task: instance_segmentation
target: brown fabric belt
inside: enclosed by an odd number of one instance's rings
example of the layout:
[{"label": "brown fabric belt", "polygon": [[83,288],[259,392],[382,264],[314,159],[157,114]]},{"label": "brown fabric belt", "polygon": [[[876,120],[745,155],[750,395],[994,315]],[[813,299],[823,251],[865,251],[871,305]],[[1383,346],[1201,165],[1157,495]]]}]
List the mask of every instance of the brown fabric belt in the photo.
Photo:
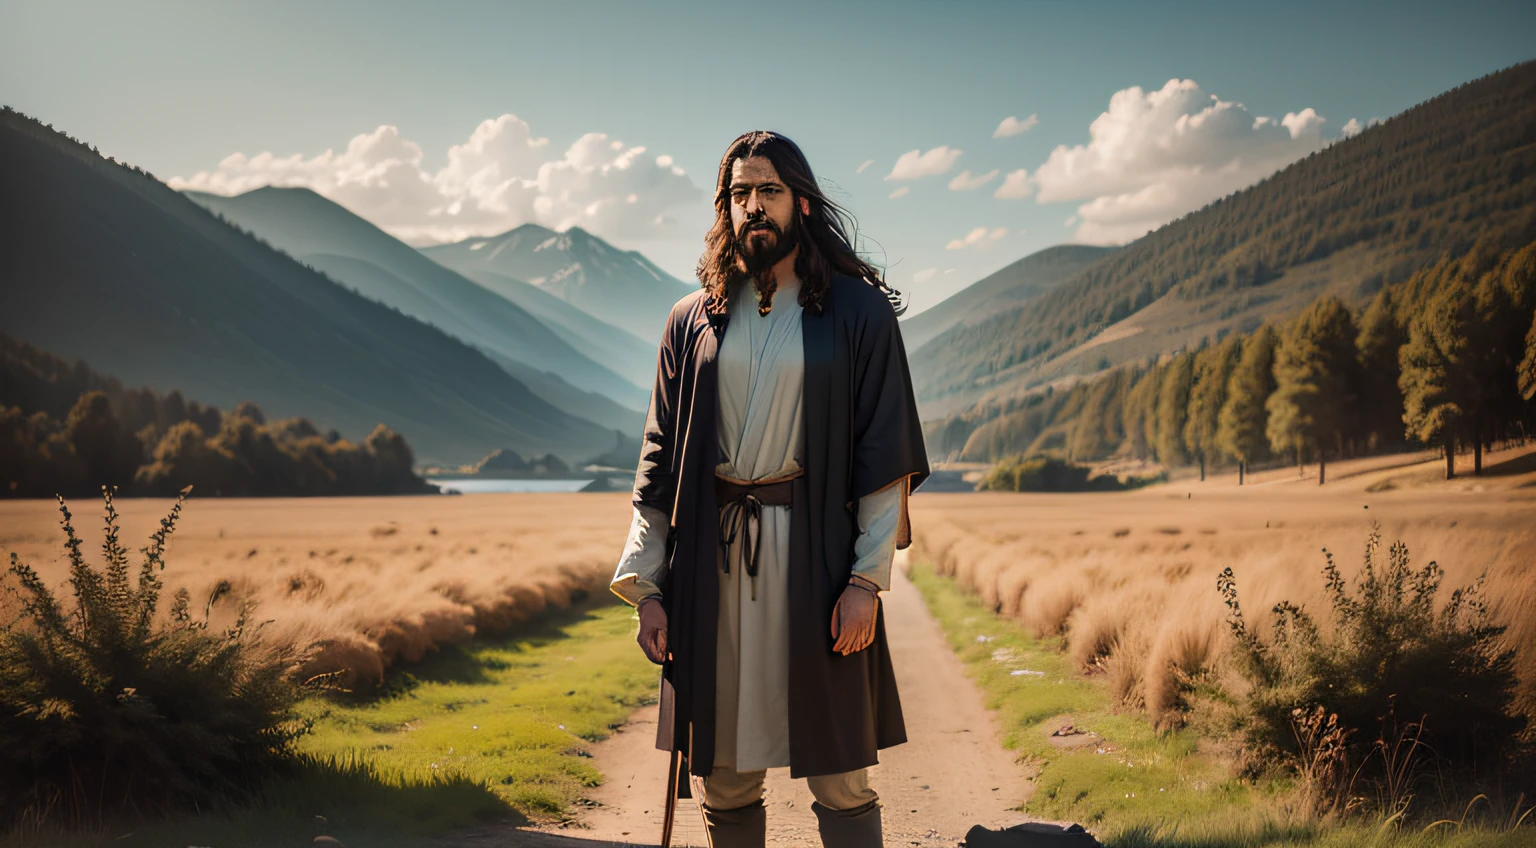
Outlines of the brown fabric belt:
[{"label": "brown fabric belt", "polygon": [[723,572],[730,573],[729,545],[736,540],[737,532],[741,533],[745,572],[750,577],[755,579],[761,539],[756,530],[760,524],[762,506],[790,506],[792,501],[792,481],[803,474],[803,469],[797,469],[793,474],[755,481],[746,481],[718,474],[714,478],[717,505],[720,509],[719,542]]}]

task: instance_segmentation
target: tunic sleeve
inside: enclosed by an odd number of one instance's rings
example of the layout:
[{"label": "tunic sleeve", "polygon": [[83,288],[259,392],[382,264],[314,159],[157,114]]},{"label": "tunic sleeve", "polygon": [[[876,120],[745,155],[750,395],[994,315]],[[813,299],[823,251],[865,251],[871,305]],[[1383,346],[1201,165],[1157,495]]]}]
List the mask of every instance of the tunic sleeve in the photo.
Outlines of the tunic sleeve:
[{"label": "tunic sleeve", "polygon": [[855,407],[853,419],[852,497],[860,499],[901,480],[895,488],[902,492],[896,538],[898,550],[910,545],[910,523],[907,510],[907,496],[929,476],[929,466],[908,363],[897,320],[890,302],[876,292],[865,312],[855,348]]},{"label": "tunic sleeve", "polygon": [[634,508],[630,530],[609,588],[612,592],[635,607],[647,597],[662,595],[660,588],[667,568],[666,555],[666,536],[669,520],[666,514],[647,506],[641,505]]},{"label": "tunic sleeve", "polygon": [[856,537],[854,546],[855,558],[852,571],[871,581],[882,591],[890,590],[892,564],[897,547],[897,533],[905,498],[904,481],[861,498],[859,502],[858,521],[860,535]]}]

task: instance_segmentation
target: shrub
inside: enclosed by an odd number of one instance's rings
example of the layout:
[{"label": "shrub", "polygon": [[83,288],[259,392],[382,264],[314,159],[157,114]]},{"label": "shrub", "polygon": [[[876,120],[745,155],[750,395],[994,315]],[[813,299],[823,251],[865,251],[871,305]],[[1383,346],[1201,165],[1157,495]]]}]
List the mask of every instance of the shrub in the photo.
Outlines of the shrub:
[{"label": "shrub", "polygon": [[1132,488],[1154,482],[1154,479],[1131,478],[1124,482],[1109,474],[1090,478],[1091,467],[1074,464],[1054,457],[1038,457],[1026,459],[1016,455],[999,461],[978,487],[979,489],[1024,492],[1068,492],[1113,491]]},{"label": "shrub", "polygon": [[158,615],[165,550],[191,487],[185,488],[146,546],[136,582],[131,579],[128,552],[118,540],[118,524],[111,491],[103,487],[106,515],[105,568],[99,571],[84,561],[65,501],[59,498],[74,603],[67,609],[30,566],[11,553],[7,591],[20,601],[20,613],[0,628],[0,746],[8,765],[0,771],[0,824],[58,822],[83,824],[122,814],[146,814],[243,795],[267,767],[285,759],[299,725],[291,719],[298,692],[286,673],[294,659],[258,643],[259,627],[248,627],[246,606],[231,627],[219,633],[209,628],[209,613],[217,597],[210,597],[201,622],[192,620],[187,590],[178,590],[165,618]]},{"label": "shrub", "polygon": [[[1240,720],[1254,752],[1279,756],[1298,766],[1304,779],[1325,760],[1327,774],[1364,779],[1401,807],[1404,757],[1432,758],[1454,776],[1475,777],[1509,764],[1526,720],[1512,708],[1515,690],[1514,651],[1503,644],[1504,626],[1491,624],[1481,576],[1472,586],[1455,589],[1437,613],[1434,600],[1444,574],[1435,562],[1412,570],[1406,544],[1393,543],[1385,564],[1380,563],[1380,531],[1375,525],[1366,544],[1363,568],[1352,594],[1326,548],[1324,571],[1332,626],[1326,634],[1308,613],[1284,600],[1273,607],[1273,631],[1267,642],[1247,626],[1239,605],[1232,568],[1224,569],[1217,582],[1229,610],[1228,623],[1235,638],[1238,667],[1251,686],[1240,708]],[[1318,806],[1337,807],[1343,800],[1336,786],[1320,790],[1333,800]]]}]

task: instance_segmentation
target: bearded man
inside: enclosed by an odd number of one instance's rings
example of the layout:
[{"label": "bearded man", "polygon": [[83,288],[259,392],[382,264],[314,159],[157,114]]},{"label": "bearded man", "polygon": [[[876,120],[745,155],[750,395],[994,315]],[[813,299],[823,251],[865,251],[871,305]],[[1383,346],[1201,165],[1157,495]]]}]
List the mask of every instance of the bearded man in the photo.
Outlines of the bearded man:
[{"label": "bearded man", "polygon": [[792,778],[807,778],[823,844],[849,848],[881,846],[881,807],[866,775],[879,750],[907,740],[878,595],[889,588],[893,553],[911,542],[906,499],[930,474],[894,301],[900,297],[851,245],[846,213],[824,196],[800,148],[778,133],[758,131],[738,136],[721,159],[714,202],[717,215],[698,266],[701,289],[676,302],[664,327],[634,487],[632,527],[610,588],[639,609],[639,646],[663,670],[657,748],[673,752],[674,768],[691,774],[713,846],[763,846],[765,839],[764,779],[768,768],[788,767]]}]

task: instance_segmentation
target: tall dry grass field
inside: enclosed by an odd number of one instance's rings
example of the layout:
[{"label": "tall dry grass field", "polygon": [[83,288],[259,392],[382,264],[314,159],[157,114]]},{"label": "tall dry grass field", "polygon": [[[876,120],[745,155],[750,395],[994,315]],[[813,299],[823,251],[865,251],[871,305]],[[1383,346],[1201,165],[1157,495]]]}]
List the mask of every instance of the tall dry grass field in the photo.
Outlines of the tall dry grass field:
[{"label": "tall dry grass field", "polygon": [[[211,607],[211,622],[233,621],[243,601],[255,601],[253,621],[268,621],[262,639],[322,646],[303,673],[343,671],[345,680],[364,685],[379,681],[392,662],[417,660],[434,647],[465,642],[480,630],[504,630],[549,608],[567,606],[584,593],[604,593],[629,525],[627,497],[570,493],[338,498],[201,499],[192,493],[166,553],[165,597],[184,585],[192,593],[194,618],[201,618],[207,600],[222,583],[228,589]],[[15,552],[68,597],[66,556],[56,501],[0,501],[0,552]],[[116,499],[121,518],[121,537],[132,549],[141,548],[175,499]],[[68,501],[88,559],[98,560],[104,533],[100,498]],[[0,610],[0,617],[8,621],[15,610]]]},{"label": "tall dry grass field", "polygon": [[1105,672],[1114,693],[1164,723],[1178,718],[1179,672],[1231,674],[1226,611],[1216,587],[1217,573],[1231,565],[1246,616],[1268,636],[1268,610],[1281,599],[1303,605],[1327,624],[1322,549],[1326,547],[1351,581],[1359,569],[1372,520],[1380,523],[1384,545],[1400,539],[1408,545],[1414,567],[1435,559],[1446,572],[1439,598],[1485,574],[1494,620],[1510,627],[1505,636],[1518,650],[1521,708],[1536,719],[1536,452],[1527,449],[1489,455],[1484,477],[1472,478],[1466,461],[1459,480],[1443,481],[1443,463],[1387,458],[1330,465],[1325,487],[1289,468],[1265,472],[1240,488],[1234,475],[1213,476],[1205,482],[1183,479],[1133,492],[1093,494],[920,494],[912,501],[914,553],[1039,634],[1064,634],[1070,656],[1082,669]]}]

